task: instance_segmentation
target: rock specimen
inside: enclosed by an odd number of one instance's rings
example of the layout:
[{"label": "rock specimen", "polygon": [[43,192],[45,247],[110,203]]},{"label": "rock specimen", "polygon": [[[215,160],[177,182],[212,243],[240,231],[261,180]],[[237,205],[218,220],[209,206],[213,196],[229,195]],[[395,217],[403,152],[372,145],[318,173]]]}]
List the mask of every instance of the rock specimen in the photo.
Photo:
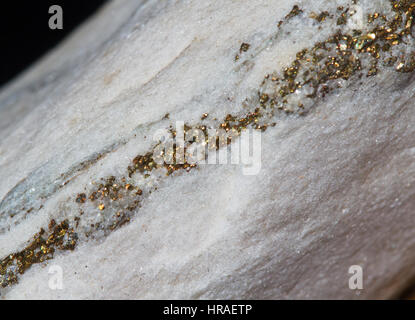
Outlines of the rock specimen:
[{"label": "rock specimen", "polygon": [[[293,298],[394,298],[413,283],[415,256],[415,98],[415,0],[214,1],[113,1],[62,45],[0,93],[0,240],[0,287],[2,298],[223,298],[286,299]],[[261,132],[260,141],[252,140],[261,156],[260,171],[248,175],[239,164],[208,164],[216,154],[231,149],[250,131]],[[206,146],[205,163],[177,160],[195,147]],[[62,269],[62,288],[51,287],[50,270]],[[362,286],[351,286],[353,265],[362,270]],[[179,129],[195,137],[178,144]],[[225,139],[211,139],[210,130],[225,132]],[[161,143],[171,142],[170,155],[158,148]],[[158,138],[158,132],[168,132],[167,141]],[[168,155],[173,162],[158,161]]]}]

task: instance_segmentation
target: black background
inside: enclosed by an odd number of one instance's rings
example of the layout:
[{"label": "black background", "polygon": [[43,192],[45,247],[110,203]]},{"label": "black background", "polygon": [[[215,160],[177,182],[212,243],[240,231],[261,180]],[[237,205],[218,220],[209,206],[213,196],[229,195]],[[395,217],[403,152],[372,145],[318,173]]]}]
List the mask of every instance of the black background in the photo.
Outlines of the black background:
[{"label": "black background", "polygon": [[[22,317],[26,316],[31,317],[42,312],[65,319],[65,317],[72,319],[81,315],[86,318],[94,319],[98,318],[133,319],[163,319],[168,320],[187,319],[191,320],[204,319],[233,320],[247,319],[276,320],[295,319],[336,319],[340,316],[348,320],[367,319],[397,319],[406,318],[412,313],[414,305],[412,301],[248,301],[208,301],[177,301],[165,300],[163,301],[60,301],[56,302],[42,301],[2,301],[1,305],[4,310],[9,310],[13,314],[17,314]],[[254,307],[248,315],[210,315],[199,313],[194,317],[186,316],[167,316],[163,314],[163,309],[171,304],[178,306],[188,306],[206,308],[207,304],[250,304]]]},{"label": "black background", "polygon": [[[102,6],[107,0],[70,0],[66,1],[58,0],[25,0],[9,1],[1,0],[0,3],[0,50],[1,54],[0,67],[0,87],[24,70],[50,49],[54,47],[81,23]],[[49,30],[48,22],[51,15],[48,12],[50,6],[55,4],[61,6],[63,10],[63,29]]]}]

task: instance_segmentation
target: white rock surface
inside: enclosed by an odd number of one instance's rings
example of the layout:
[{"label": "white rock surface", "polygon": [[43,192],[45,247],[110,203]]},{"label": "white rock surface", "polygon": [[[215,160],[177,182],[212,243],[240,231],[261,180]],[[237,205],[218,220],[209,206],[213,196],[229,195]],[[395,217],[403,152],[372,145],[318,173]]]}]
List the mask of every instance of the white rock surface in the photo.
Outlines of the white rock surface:
[{"label": "white rock surface", "polygon": [[[81,241],[73,252],[57,252],[53,260],[33,266],[21,276],[18,283],[3,290],[2,298],[68,299],[127,298],[295,299],[304,298],[393,298],[410,285],[415,275],[415,99],[415,74],[402,74],[382,67],[377,76],[355,81],[316,103],[306,117],[281,117],[275,126],[262,134],[262,168],[258,175],[246,176],[237,165],[210,165],[164,178],[156,191],[148,195],[130,223],[97,240]],[[330,19],[320,24],[305,15],[295,17],[281,26],[277,25],[296,4],[305,12],[336,11],[337,6],[350,4],[349,0],[277,1],[252,0],[248,1],[131,1],[112,1],[69,39],[0,93],[0,200],[0,209],[23,206],[43,207],[28,214],[9,218],[0,216],[0,259],[24,248],[32,237],[53,218],[58,221],[78,213],[74,196],[99,177],[125,175],[125,169],[136,155],[145,153],[153,144],[152,137],[155,131],[179,120],[197,124],[202,113],[209,113],[209,121],[242,110],[242,101],[253,96],[267,73],[281,70],[292,62],[297,52],[327,38],[336,29],[336,21]],[[391,12],[388,0],[359,0],[357,6],[363,17],[376,11]],[[348,289],[350,265],[361,265],[364,272],[364,289],[358,292]],[[63,290],[50,290],[48,268],[51,264],[63,267]],[[79,171],[77,165],[108,150],[108,154]],[[250,49],[234,61],[242,42],[250,43]],[[355,17],[345,28],[355,28],[361,21]],[[63,186],[65,172],[71,181]]]}]

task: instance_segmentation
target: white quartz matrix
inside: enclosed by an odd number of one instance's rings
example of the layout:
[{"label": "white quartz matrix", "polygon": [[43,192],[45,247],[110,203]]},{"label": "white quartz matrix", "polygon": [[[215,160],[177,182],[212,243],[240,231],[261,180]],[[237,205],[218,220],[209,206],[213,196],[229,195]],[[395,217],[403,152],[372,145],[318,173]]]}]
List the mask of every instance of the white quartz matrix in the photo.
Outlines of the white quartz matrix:
[{"label": "white quartz matrix", "polygon": [[[0,91],[0,250],[1,274],[0,299],[384,299],[398,297],[413,284],[415,276],[415,73],[409,69],[415,64],[414,23],[415,1],[371,0],[179,0],[115,0],[109,2],[58,47]],[[178,170],[167,176],[164,168],[128,174],[128,169],[136,155],[146,155],[154,146],[153,135],[160,129],[174,128],[177,121],[191,125],[217,127],[229,113],[239,118],[265,104],[276,113],[260,118],[267,127],[260,135],[261,166],[259,172],[248,175],[239,164],[200,165],[190,170]],[[323,65],[339,52],[349,52],[359,58],[361,65],[344,78],[336,75],[319,83],[319,92],[313,97],[313,85],[297,87],[285,97],[274,98],[280,94],[277,78],[284,79],[303,49],[311,50],[337,33],[350,36],[353,48],[342,37],[332,50],[319,49],[324,56]],[[43,231],[44,241],[54,231],[52,220],[58,225],[66,220],[70,226],[62,231],[63,242],[74,241],[71,248],[58,248],[24,268],[17,259]],[[123,200],[105,200],[105,209],[100,200],[90,201],[89,197],[101,180],[112,176],[143,191],[135,203],[125,190]],[[384,26],[398,15],[404,18],[396,31],[386,31],[390,47],[371,29]],[[115,214],[127,207],[128,219],[111,228]],[[315,76],[319,70],[304,58],[300,64],[310,64],[308,74]],[[39,246],[31,254],[42,256],[50,247]],[[353,270],[362,271],[362,283],[356,280]],[[330,68],[340,68],[333,59]],[[395,37],[400,29],[407,32]]]}]

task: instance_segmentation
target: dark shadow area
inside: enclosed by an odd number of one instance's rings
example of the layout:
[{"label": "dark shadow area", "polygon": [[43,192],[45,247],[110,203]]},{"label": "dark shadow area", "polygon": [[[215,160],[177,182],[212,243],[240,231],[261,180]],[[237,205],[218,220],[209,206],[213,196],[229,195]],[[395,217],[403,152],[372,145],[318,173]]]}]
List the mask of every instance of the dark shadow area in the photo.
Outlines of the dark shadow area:
[{"label": "dark shadow area", "polygon": [[[14,1],[1,1],[0,10],[1,15],[0,24],[1,54],[0,71],[0,87],[15,77],[43,55],[58,44],[72,31],[100,8],[107,0],[70,0],[66,1],[60,0],[40,0],[32,1],[28,0],[24,1],[20,0]],[[63,30],[56,29],[52,31],[49,27],[49,20],[52,14],[49,14],[49,7],[53,5],[57,5],[61,6],[63,13]]]}]

